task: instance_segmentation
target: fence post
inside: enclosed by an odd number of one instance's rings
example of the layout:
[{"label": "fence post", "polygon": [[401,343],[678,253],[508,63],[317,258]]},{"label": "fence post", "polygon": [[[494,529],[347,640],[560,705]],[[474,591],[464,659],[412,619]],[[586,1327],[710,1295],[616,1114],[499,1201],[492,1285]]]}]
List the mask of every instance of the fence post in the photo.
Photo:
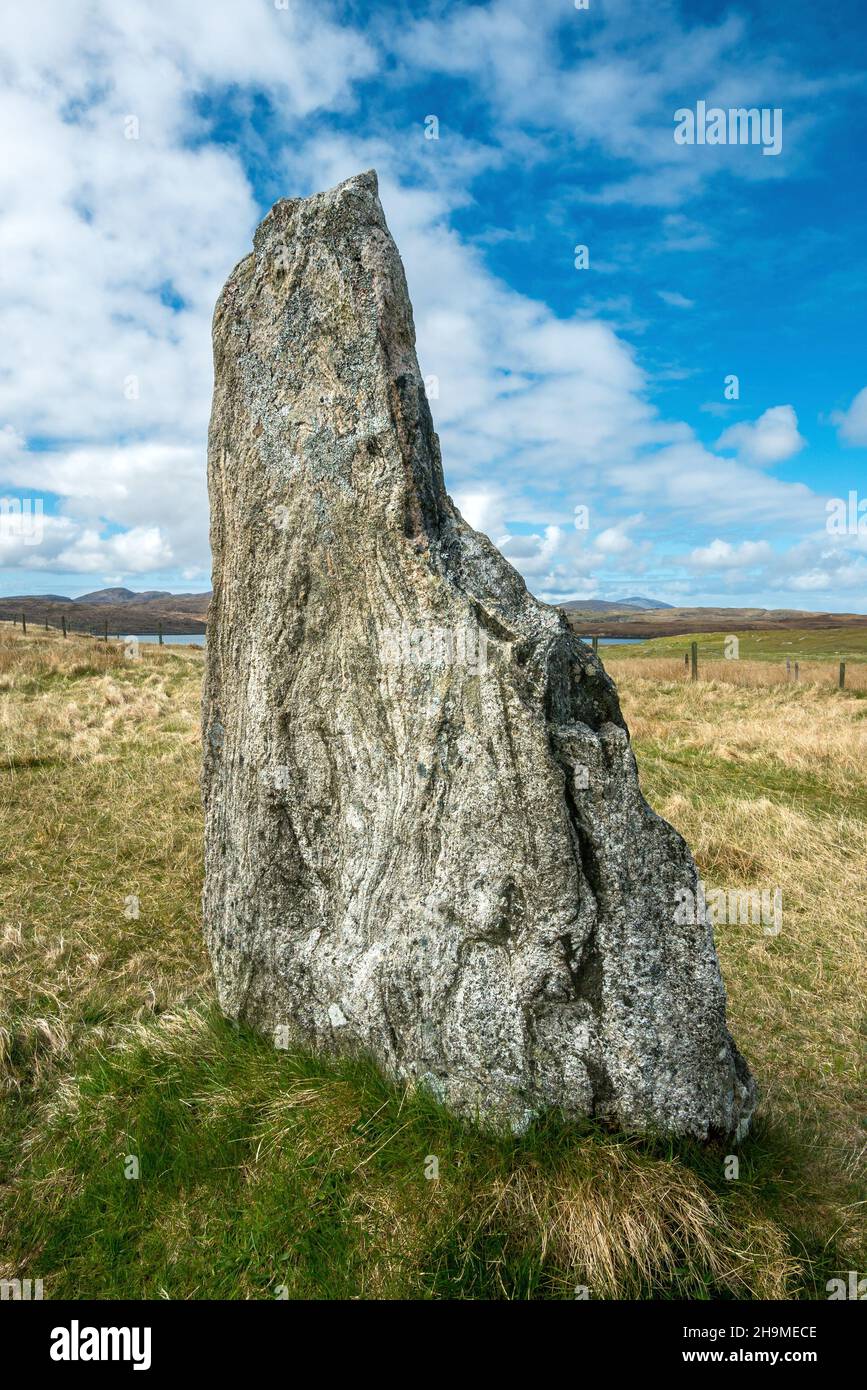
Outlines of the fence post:
[{"label": "fence post", "polygon": [[794,667],[794,679],[796,683],[799,682],[799,662],[795,660]]},{"label": "fence post", "polygon": [[786,658],[786,667],[787,681],[791,679],[791,662],[790,658]]},{"label": "fence post", "polygon": [[22,625],[23,635],[26,636],[27,634],[26,615],[22,610]]},{"label": "fence post", "polygon": [[108,621],[106,618],[104,621],[104,640],[107,644],[108,638]]},{"label": "fence post", "polygon": [[595,635],[592,639],[592,649],[594,654],[598,654],[598,637]]},{"label": "fence post", "polygon": [[692,681],[697,681],[698,677],[698,643],[694,640],[691,644],[691,677]]},{"label": "fence post", "polygon": [[66,638],[67,636],[67,620],[65,614],[61,615],[63,637]]},{"label": "fence post", "polygon": [[684,662],[685,668],[689,669],[689,653],[685,651],[684,656]]},{"label": "fence post", "polygon": [[839,673],[838,688],[842,691],[845,687],[845,680],[846,662],[840,662],[839,667]]},{"label": "fence post", "polygon": [[46,615],[44,627],[45,625],[45,631],[49,631],[49,623],[48,618]]},{"label": "fence post", "polygon": [[163,625],[162,621],[159,621],[158,626],[158,641],[160,646],[164,645],[163,638]]}]

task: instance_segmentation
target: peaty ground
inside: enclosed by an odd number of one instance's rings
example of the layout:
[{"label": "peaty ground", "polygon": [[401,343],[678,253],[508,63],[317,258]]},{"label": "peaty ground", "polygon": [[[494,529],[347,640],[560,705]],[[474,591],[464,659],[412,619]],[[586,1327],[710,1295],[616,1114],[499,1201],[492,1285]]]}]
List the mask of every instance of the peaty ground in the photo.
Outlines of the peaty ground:
[{"label": "peaty ground", "polygon": [[753,1133],[737,1153],[738,1177],[726,1148],[633,1139],[545,1120],[519,1139],[482,1137],[423,1098],[386,1085],[369,1066],[287,1052],[220,1019],[200,935],[201,845],[198,708],[202,651],[145,647],[139,660],[126,660],[121,646],[39,631],[26,637],[3,623],[0,642],[0,1278],[43,1278],[45,1298],[574,1298],[826,1297],[827,1279],[864,1266],[862,1165],[866,1136],[857,1028],[864,1004],[864,865],[867,860],[866,704],[856,689],[701,681],[603,652],[619,685],[648,799],[690,840],[708,888],[783,890],[782,931],[768,936],[761,923],[735,921],[716,928],[733,1030],[763,1093]]}]

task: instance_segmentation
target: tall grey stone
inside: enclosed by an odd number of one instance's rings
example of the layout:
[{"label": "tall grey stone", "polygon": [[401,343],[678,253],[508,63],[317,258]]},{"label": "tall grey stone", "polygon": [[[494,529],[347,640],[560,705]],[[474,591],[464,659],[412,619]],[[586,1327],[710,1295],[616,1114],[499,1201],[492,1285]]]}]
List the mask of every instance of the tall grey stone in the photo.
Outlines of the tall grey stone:
[{"label": "tall grey stone", "polygon": [[221,293],[214,319],[215,391],[208,444],[214,575],[204,696],[205,928],[222,1008],[281,1040],[371,1055],[392,1078],[428,1087],[458,1114],[518,1130],[548,1106],[630,1128],[699,1136],[744,1133],[754,1101],[754,1085],[726,1027],[724,990],[691,856],[682,838],[645,804],[614,684],[558,611],[536,600],[489,539],[465,523],[444,489],[440,453],[415,352],[414,323],[403,270],[369,171],[311,198],[277,202]]}]

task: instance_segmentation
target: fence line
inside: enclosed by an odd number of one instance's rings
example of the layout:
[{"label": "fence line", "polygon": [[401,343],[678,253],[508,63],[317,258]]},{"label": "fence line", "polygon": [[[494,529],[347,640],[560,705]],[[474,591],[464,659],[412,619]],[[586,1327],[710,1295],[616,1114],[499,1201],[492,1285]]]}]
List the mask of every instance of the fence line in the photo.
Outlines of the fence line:
[{"label": "fence line", "polygon": [[[805,683],[821,685],[834,684],[839,691],[867,689],[867,662],[838,661],[835,683],[833,669],[834,659],[806,661],[786,657],[783,676],[783,660],[702,658],[700,665],[698,641],[692,641],[684,654],[682,668],[677,657],[629,657],[614,655],[611,662],[618,670],[664,680],[688,677],[691,682],[698,682],[702,677],[731,684],[767,686],[788,683],[802,684],[802,664],[811,668],[805,679]],[[44,630],[61,632],[64,639],[69,635],[89,637],[107,642],[109,638],[108,619],[103,620],[102,633],[98,635],[92,624],[75,629],[63,614],[60,628],[45,619]],[[0,621],[10,622],[16,629],[20,620],[23,635],[27,636],[27,615],[23,610],[20,615]],[[164,645],[164,623],[159,620],[155,634],[160,646]],[[598,637],[589,638],[594,654],[598,655]],[[741,675],[751,673],[764,679],[740,679]],[[114,640],[123,641],[127,635],[117,632]],[[185,636],[198,636],[202,634],[177,634]]]},{"label": "fence line", "polygon": [[[111,636],[107,619],[103,620],[101,634],[93,624],[84,624],[76,629],[63,613],[60,626],[49,622],[47,616],[44,621],[44,630],[48,632],[53,631],[62,633],[64,639],[69,635],[89,637],[107,642]],[[0,619],[0,622],[10,622],[16,629],[21,623],[22,635],[26,636],[28,631],[28,619],[25,611],[8,619]],[[156,626],[156,631],[152,635],[156,637],[159,645],[163,647],[165,635],[164,624],[161,619]],[[113,634],[113,640],[124,641],[128,634],[118,631]],[[182,633],[177,636],[199,636],[204,635],[199,633]],[[30,622],[33,627],[33,619],[31,615]]]},{"label": "fence line", "polygon": [[619,679],[628,674],[660,681],[716,682],[746,686],[822,686],[846,692],[867,690],[867,662],[797,659],[703,659],[699,662],[697,653],[691,649],[685,653],[683,663],[676,657],[637,657],[613,656],[607,664],[608,671]]}]

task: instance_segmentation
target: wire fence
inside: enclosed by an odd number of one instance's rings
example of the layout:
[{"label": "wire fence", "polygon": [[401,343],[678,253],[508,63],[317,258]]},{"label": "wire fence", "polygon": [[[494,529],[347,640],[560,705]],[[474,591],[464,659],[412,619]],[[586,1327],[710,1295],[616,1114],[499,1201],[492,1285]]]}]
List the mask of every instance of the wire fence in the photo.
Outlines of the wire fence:
[{"label": "wire fence", "polygon": [[602,656],[606,670],[616,679],[631,676],[661,682],[715,682],[745,687],[812,686],[858,693],[867,691],[867,663],[857,661],[773,659],[752,660],[746,659],[699,659],[694,666],[688,651],[685,658],[618,657],[607,660]]}]

